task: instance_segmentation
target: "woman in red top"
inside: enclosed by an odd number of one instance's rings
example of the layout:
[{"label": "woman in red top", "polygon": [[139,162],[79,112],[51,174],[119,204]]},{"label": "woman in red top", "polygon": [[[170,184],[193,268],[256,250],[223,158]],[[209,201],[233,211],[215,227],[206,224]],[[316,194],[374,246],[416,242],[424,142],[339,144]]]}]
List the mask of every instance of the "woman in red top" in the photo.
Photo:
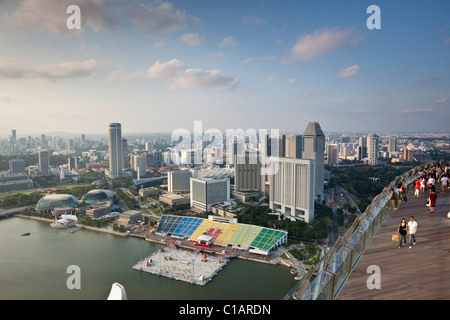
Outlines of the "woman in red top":
[{"label": "woman in red top", "polygon": [[417,178],[415,182],[415,197],[417,197],[418,198],[420,194],[420,187],[421,183],[419,178]]},{"label": "woman in red top", "polygon": [[434,186],[430,188],[430,193],[429,197],[430,205],[430,213],[434,213],[435,207],[437,196]]}]

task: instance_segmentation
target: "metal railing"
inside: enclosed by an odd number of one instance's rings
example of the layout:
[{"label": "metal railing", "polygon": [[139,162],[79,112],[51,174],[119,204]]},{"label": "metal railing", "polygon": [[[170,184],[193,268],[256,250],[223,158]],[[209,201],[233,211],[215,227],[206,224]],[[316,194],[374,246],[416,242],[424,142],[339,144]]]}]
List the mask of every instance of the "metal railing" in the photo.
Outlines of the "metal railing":
[{"label": "metal railing", "polygon": [[395,187],[401,182],[406,186],[408,194],[414,188],[413,183],[422,171],[428,167],[434,166],[439,162],[433,161],[414,168],[397,177],[378,195],[373,199],[371,203],[360,217],[356,219],[352,225],[341,238],[340,236],[334,245],[321,259],[316,265],[312,266],[299,282],[284,296],[283,300],[332,300],[336,299],[348,278],[358,263],[363,254],[381,225],[393,210],[393,206],[389,205],[390,193],[390,189]]}]

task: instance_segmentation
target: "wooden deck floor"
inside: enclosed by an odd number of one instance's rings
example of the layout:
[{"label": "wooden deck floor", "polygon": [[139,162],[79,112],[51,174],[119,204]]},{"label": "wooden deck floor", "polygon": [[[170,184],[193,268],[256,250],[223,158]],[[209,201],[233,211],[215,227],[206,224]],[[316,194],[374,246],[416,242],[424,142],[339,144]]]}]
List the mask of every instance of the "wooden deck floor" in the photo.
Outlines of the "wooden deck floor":
[{"label": "wooden deck floor", "polygon": [[[338,296],[337,300],[450,300],[450,220],[446,215],[450,211],[449,194],[441,195],[439,189],[435,213],[430,215],[429,209],[425,204],[428,194],[421,194],[419,199],[409,195],[408,202],[401,205],[398,211],[393,211],[380,228]],[[402,217],[409,221],[410,216],[414,216],[418,224],[418,231],[416,237],[416,245],[409,249],[409,242],[401,248],[397,248],[399,243],[391,241],[391,235],[395,233]],[[380,268],[381,289],[368,289],[366,282],[373,273],[367,273],[367,268],[373,264]]]}]

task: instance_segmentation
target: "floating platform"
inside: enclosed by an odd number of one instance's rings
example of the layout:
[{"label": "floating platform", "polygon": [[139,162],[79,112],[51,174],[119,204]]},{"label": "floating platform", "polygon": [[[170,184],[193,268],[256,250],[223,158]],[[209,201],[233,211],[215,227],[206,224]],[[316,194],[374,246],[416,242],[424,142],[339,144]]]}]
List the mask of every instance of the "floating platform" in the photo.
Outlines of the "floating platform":
[{"label": "floating platform", "polygon": [[205,285],[227,264],[229,260],[222,257],[210,256],[200,252],[195,252],[174,248],[168,247],[155,252],[150,256],[143,259],[133,266],[133,269],[153,274],[187,282],[198,285]]}]

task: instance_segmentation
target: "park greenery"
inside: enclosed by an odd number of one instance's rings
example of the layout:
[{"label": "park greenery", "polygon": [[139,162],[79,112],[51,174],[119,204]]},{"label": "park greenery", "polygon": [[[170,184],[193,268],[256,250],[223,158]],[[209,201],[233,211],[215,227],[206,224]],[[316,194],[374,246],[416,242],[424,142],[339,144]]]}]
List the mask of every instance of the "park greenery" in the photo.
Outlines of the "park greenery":
[{"label": "park greenery", "polygon": [[327,170],[330,170],[331,176],[329,187],[332,188],[339,186],[343,188],[353,195],[357,197],[357,202],[359,209],[363,212],[371,202],[375,196],[382,192],[383,188],[385,187],[398,176],[412,168],[410,167],[376,166],[370,166],[337,167],[327,167]]}]

